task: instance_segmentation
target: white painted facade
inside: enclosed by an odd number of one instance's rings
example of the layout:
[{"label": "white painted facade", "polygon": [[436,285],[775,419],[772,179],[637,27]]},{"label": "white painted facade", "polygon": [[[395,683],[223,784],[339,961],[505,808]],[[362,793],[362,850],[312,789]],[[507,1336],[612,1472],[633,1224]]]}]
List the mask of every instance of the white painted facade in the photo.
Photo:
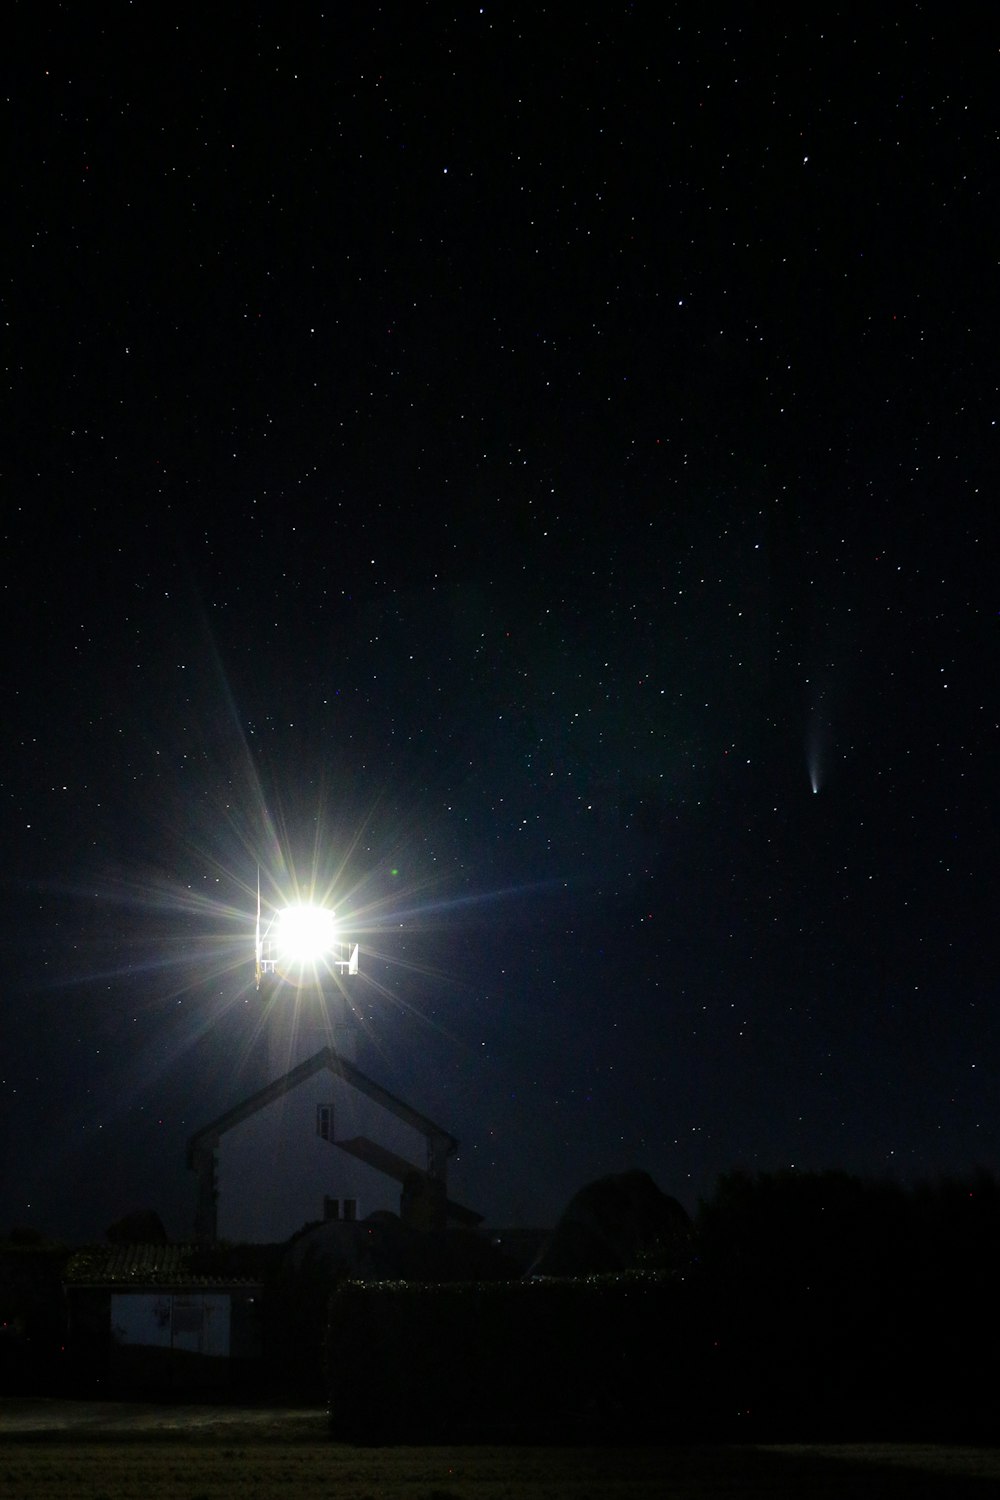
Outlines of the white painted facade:
[{"label": "white painted facade", "polygon": [[320,1070],[224,1131],[216,1148],[216,1237],[236,1242],[281,1242],[310,1222],[327,1218],[328,1200],[338,1205],[339,1216],[361,1219],[376,1210],[400,1211],[400,1183],[340,1148],[336,1142],[364,1136],[423,1171],[427,1166],[427,1136],[329,1069]]},{"label": "white painted facade", "polygon": [[342,1059],[357,1063],[358,1028],[344,996],[306,990],[289,992],[288,987],[280,987],[263,1000],[268,1056],[268,1079],[278,1078],[325,1047],[332,1047]]},{"label": "white painted facade", "polygon": [[141,1292],[112,1293],[110,1314],[112,1337],[119,1346],[141,1347],[174,1350],[220,1358],[228,1357],[230,1350],[230,1297],[229,1293],[145,1291]]}]

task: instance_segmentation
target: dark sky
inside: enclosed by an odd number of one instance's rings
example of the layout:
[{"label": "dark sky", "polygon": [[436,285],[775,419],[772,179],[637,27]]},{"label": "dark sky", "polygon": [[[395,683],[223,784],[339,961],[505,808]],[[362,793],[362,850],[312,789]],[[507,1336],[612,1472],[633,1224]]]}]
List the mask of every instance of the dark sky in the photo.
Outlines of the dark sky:
[{"label": "dark sky", "polygon": [[362,971],[350,993],[367,1026],[362,1066],[462,1139],[451,1191],[496,1223],[549,1223],[585,1180],[638,1166],[692,1209],[722,1170],[833,1167],[909,1180],[997,1165],[1000,1142],[995,921],[997,337],[995,33],[960,6],[767,7],[459,4],[158,7],[20,4],[4,50],[2,583],[6,628],[2,785],[6,979],[0,1023],[0,1222],[95,1238],[125,1209],[149,1204],[183,1237],[194,1213],[186,1137],[261,1081],[252,951],[258,860],[267,903],[316,878],[361,937]]}]

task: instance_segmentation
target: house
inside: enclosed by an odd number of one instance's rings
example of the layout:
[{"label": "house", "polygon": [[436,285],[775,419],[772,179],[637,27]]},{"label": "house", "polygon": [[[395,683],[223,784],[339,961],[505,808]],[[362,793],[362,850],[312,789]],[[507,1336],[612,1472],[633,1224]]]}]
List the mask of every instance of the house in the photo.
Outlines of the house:
[{"label": "house", "polygon": [[272,1243],[286,1240],[307,1223],[326,1220],[357,1221],[379,1210],[399,1214],[408,1224],[428,1229],[479,1223],[479,1216],[447,1200],[447,1159],[458,1147],[454,1137],[371,1079],[332,1046],[325,1046],[198,1131],[189,1142],[188,1163],[198,1177],[195,1235],[201,1241]]}]

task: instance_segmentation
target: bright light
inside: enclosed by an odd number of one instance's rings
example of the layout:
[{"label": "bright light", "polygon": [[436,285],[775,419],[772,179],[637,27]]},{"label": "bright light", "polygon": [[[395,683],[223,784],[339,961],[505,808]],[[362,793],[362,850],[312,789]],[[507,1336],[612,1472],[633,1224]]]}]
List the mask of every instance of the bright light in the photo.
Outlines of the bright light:
[{"label": "bright light", "polygon": [[282,959],[303,964],[314,963],[332,950],[337,940],[337,931],[333,912],[318,906],[296,905],[287,908],[278,913],[275,942],[275,946]]}]

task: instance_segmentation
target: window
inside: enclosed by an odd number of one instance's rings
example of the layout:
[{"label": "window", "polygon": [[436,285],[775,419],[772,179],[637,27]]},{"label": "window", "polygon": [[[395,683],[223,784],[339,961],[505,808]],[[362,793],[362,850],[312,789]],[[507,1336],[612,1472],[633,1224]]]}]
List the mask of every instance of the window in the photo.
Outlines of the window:
[{"label": "window", "polygon": [[317,1134],[321,1139],[332,1142],[334,1138],[333,1121],[333,1104],[322,1104],[317,1106],[316,1127]]},{"label": "window", "polygon": [[323,1202],[323,1217],[325,1222],[355,1222],[357,1218],[357,1199],[346,1199],[342,1200],[326,1196]]}]

